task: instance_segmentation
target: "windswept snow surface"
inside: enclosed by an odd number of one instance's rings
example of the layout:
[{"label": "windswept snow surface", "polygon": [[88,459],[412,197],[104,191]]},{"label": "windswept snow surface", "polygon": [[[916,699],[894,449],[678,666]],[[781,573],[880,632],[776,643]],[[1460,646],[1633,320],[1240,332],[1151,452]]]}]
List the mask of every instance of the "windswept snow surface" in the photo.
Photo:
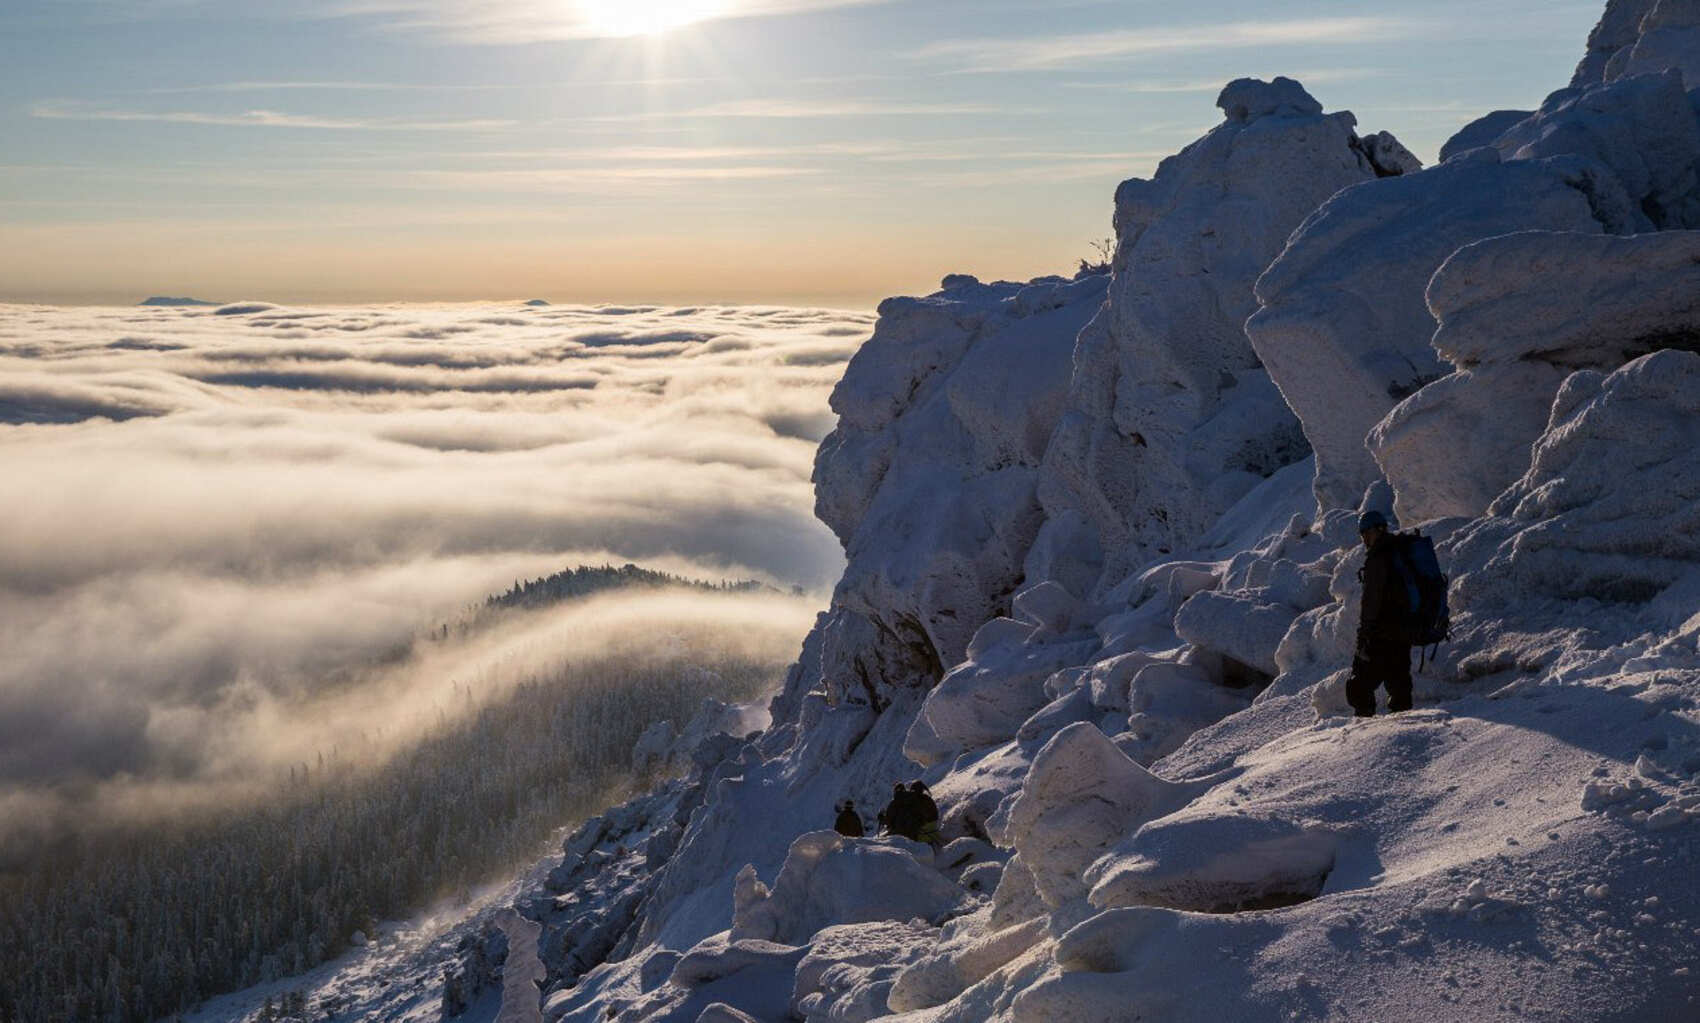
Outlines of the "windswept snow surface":
[{"label": "windswept snow surface", "polygon": [[[1420,170],[1390,135],[1361,136],[1292,81],[1230,83],[1221,98],[1224,125],[1118,194],[1115,272],[1108,282],[1044,278],[1022,287],[949,277],[935,296],[892,301],[832,398],[841,419],[816,461],[817,509],[845,545],[850,566],[757,734],[704,739],[689,774],[580,828],[538,900],[546,1022],[1129,1020],[1672,1020],[1700,1018],[1700,524],[1694,432],[1700,393],[1692,303],[1693,105],[1675,84],[1700,58],[1700,9],[1690,0],[1612,0],[1571,87],[1530,114],[1474,123],[1441,166]],[[1453,578],[1454,636],[1417,677],[1415,711],[1357,721],[1343,700],[1360,599],[1356,515],[1370,507],[1425,527]],[[926,780],[942,811],[943,847],[823,832],[847,796],[869,822],[897,780]]]}]

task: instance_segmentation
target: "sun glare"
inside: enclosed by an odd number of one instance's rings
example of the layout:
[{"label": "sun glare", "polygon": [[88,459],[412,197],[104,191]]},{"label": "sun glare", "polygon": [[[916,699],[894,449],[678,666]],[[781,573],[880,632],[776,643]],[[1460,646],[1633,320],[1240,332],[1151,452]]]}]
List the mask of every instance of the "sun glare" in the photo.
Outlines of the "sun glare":
[{"label": "sun glare", "polygon": [[622,37],[657,34],[680,28],[726,13],[729,0],[574,0],[586,24],[599,35]]}]

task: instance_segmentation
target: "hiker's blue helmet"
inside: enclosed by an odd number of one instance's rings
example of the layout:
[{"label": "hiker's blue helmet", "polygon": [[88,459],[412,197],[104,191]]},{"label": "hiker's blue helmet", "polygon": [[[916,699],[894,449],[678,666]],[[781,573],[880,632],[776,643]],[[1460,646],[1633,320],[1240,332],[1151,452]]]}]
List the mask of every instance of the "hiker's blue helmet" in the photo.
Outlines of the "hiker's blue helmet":
[{"label": "hiker's blue helmet", "polygon": [[1372,509],[1361,514],[1358,520],[1358,533],[1363,534],[1377,528],[1388,528],[1388,520],[1382,512]]}]

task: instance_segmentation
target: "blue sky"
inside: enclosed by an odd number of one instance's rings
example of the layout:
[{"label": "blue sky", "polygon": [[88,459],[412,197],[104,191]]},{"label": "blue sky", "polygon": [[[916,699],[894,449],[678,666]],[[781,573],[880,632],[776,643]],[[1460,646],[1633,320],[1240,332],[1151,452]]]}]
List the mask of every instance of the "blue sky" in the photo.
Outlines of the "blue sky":
[{"label": "blue sky", "polygon": [[[1015,278],[1065,270],[1108,232],[1112,190],[1218,122],[1214,93],[1233,76],[1297,76],[1328,109],[1352,109],[1363,131],[1390,130],[1427,161],[1456,127],[1491,108],[1530,107],[1567,81],[1602,2],[1341,3],[1318,0],[1039,3],[1016,0],[852,3],[812,0],[7,0],[0,20],[0,301],[125,302],[161,292],[304,302],[542,297],[565,301],[801,302],[863,307],[887,293],[928,291],[946,271]],[[610,36],[694,17],[670,31]]]}]

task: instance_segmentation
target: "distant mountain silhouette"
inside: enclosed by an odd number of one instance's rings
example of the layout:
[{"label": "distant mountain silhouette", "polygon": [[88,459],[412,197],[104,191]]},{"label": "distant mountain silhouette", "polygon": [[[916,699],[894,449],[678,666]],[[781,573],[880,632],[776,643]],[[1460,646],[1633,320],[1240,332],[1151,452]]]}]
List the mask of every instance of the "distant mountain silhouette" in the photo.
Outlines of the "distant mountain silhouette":
[{"label": "distant mountain silhouette", "polygon": [[532,299],[522,303],[526,306],[535,307],[542,307],[551,305],[548,301],[540,299]]},{"label": "distant mountain silhouette", "polygon": [[138,304],[142,306],[167,307],[200,306],[212,306],[220,304],[189,297],[152,296]]}]

